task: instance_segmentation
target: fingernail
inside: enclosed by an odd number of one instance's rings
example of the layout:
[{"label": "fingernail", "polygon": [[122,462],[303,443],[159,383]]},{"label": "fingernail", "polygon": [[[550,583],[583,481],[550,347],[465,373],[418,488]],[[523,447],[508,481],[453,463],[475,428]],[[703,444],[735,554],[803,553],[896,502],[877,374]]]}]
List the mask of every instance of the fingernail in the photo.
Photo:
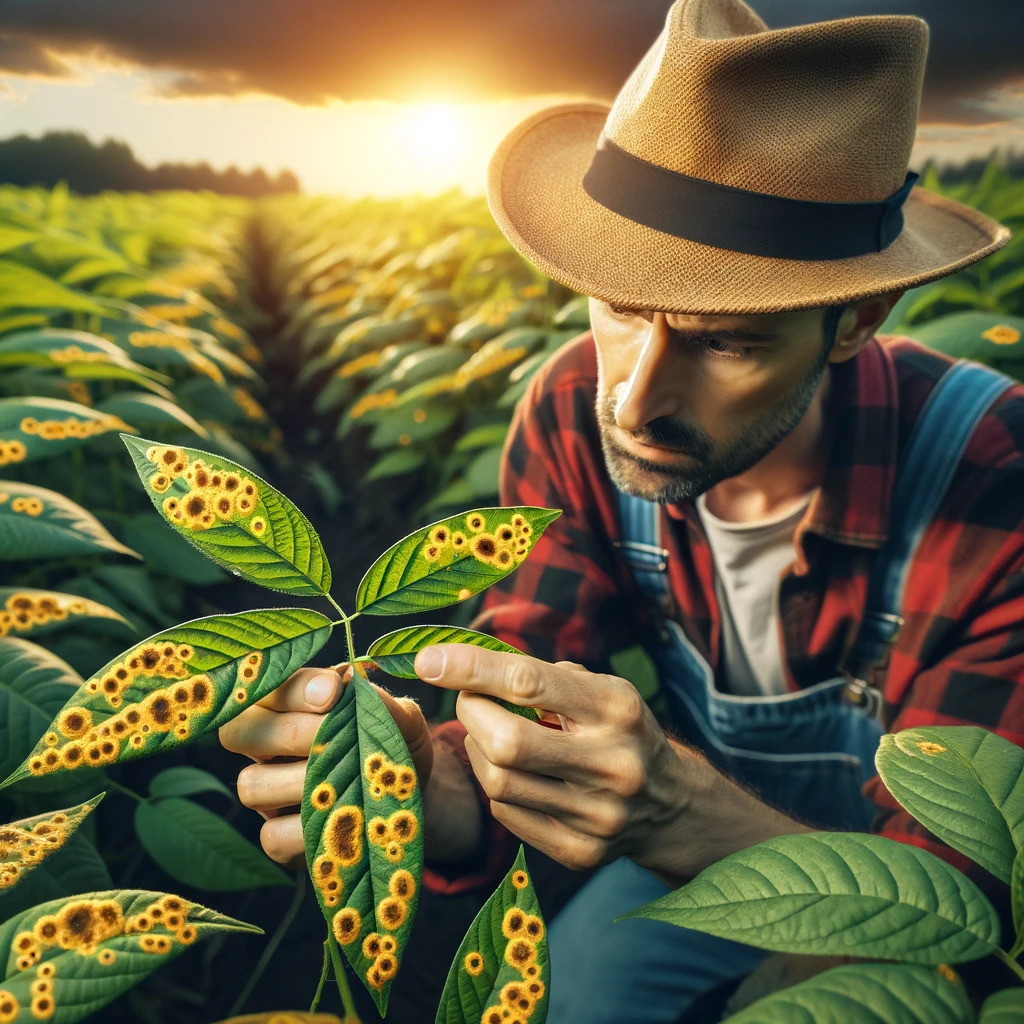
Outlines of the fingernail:
[{"label": "fingernail", "polygon": [[436,647],[427,647],[418,653],[414,666],[420,678],[426,680],[436,679],[443,673],[445,662],[445,653]]},{"label": "fingernail", "polygon": [[307,703],[315,708],[326,704],[333,692],[335,684],[335,679],[334,675],[319,674],[310,679],[305,688],[305,698]]}]

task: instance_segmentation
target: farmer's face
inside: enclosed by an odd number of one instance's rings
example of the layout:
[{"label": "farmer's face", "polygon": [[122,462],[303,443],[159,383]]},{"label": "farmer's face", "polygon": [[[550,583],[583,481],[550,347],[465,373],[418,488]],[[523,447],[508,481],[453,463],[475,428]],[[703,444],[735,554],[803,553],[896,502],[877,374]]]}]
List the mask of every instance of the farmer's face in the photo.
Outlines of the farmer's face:
[{"label": "farmer's face", "polygon": [[591,298],[590,317],[597,350],[599,371],[596,410],[605,458],[612,480],[621,490],[650,501],[674,503],[699,495],[723,480],[743,473],[762,459],[800,422],[825,378],[828,360],[821,309],[758,315],[703,316],[630,311]]}]

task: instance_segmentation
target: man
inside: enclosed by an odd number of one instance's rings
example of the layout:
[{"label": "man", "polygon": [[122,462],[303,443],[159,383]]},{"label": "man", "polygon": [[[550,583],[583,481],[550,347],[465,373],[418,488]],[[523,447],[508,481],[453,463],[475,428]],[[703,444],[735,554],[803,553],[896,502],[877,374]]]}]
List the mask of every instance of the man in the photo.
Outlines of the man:
[{"label": "man", "polygon": [[[868,682],[880,684],[885,728],[975,722],[1024,744],[1024,659],[1021,497],[1023,388],[1009,388],[991,402],[917,543],[901,563],[883,543],[906,527],[890,509],[897,480],[908,475],[908,439],[950,361],[906,339],[877,340],[876,332],[903,291],[977,261],[1006,242],[1008,231],[977,212],[913,186],[906,169],[915,129],[928,33],[922,20],[899,16],[849,19],[772,31],[740,0],[677,0],[659,37],[608,110],[585,103],[540,112],[515,129],[494,154],[489,181],[490,208],[510,241],[544,272],[592,298],[592,332],[566,346],[535,378],[513,421],[502,467],[501,504],[563,508],[521,568],[489,592],[476,626],[528,652],[528,658],[448,644],[419,653],[415,667],[423,680],[459,691],[456,722],[429,733],[414,703],[387,698],[424,778],[430,884],[444,890],[443,865],[487,849],[499,871],[504,829],[572,868],[601,867],[551,926],[552,1021],[674,1021],[710,989],[750,972],[762,953],[652,921],[611,922],[615,916],[682,884],[722,857],[772,836],[821,828],[869,828],[965,864],[904,814],[874,778],[861,796],[881,730]],[[308,668],[222,731],[225,745],[255,758],[306,755],[320,717],[341,691],[339,677]],[[302,851],[297,815],[277,812],[300,802],[304,762],[246,767],[238,779],[241,799],[267,815],[263,846],[284,863]],[[660,724],[630,682],[610,672],[610,654],[640,641],[658,665],[669,717]],[[881,563],[905,577],[899,608],[874,607],[874,580]],[[547,728],[503,711],[489,696],[544,709],[562,728]],[[860,623],[900,621],[899,634],[862,637]]]}]

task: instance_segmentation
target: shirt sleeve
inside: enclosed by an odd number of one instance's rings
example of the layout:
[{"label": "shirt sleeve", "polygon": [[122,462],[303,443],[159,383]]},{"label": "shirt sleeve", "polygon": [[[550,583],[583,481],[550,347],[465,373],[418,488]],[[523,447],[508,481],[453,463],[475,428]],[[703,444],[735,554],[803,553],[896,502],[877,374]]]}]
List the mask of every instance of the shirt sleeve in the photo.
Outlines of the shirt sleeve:
[{"label": "shirt sleeve", "polygon": [[[609,671],[609,654],[630,643],[631,623],[623,593],[630,584],[617,571],[611,539],[618,534],[617,519],[604,483],[607,478],[593,416],[593,397],[586,374],[573,368],[573,352],[557,356],[534,377],[513,418],[501,461],[499,488],[501,506],[534,506],[561,510],[562,514],[548,526],[518,568],[488,589],[471,628],[487,633],[530,655],[549,662],[572,661],[598,672]],[[471,875],[462,873],[462,866],[433,864],[424,884],[439,892],[460,892],[472,887],[495,884],[511,862],[514,839],[490,814],[486,795],[477,784],[486,828],[483,870]],[[465,728],[458,722],[447,722],[435,728],[433,737],[451,748],[470,772],[464,748]]]}]

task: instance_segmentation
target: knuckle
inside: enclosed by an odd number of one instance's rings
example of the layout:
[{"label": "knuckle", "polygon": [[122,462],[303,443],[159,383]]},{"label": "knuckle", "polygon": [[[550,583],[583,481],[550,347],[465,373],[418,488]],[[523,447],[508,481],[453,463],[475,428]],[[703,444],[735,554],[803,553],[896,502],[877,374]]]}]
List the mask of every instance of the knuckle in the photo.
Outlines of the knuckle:
[{"label": "knuckle", "polygon": [[520,759],[522,752],[522,740],[517,720],[495,731],[491,738],[491,751],[488,759],[495,765],[499,767],[509,767],[515,765]]},{"label": "knuckle", "polygon": [[563,865],[571,870],[580,871],[595,867],[602,863],[604,850],[608,847],[605,843],[595,840],[575,839],[568,844],[557,858]]},{"label": "knuckle", "polygon": [[491,766],[487,769],[485,779],[481,780],[482,787],[489,798],[502,802],[507,802],[512,793],[511,780],[511,773],[503,769]]},{"label": "knuckle", "polygon": [[622,832],[626,826],[628,817],[625,809],[621,804],[617,803],[603,808],[595,813],[593,823],[593,834],[601,839],[609,839],[613,838]]},{"label": "knuckle", "polygon": [[617,684],[605,698],[606,713],[619,728],[636,729],[644,720],[646,705],[636,688],[628,681],[616,680]]},{"label": "knuckle", "polygon": [[510,695],[516,703],[529,704],[539,698],[542,686],[540,673],[537,664],[520,656],[516,656],[510,663],[508,681]]},{"label": "knuckle", "polygon": [[292,713],[285,713],[280,716],[279,733],[275,738],[274,747],[279,753],[296,753],[300,751],[308,752],[310,747],[303,733],[303,721],[300,715]]},{"label": "knuckle", "polygon": [[622,797],[635,797],[643,790],[646,783],[646,772],[644,764],[639,755],[633,751],[629,751],[620,756],[616,765],[613,790]]},{"label": "knuckle", "polygon": [[575,671],[587,671],[582,664],[571,661],[560,661],[555,663],[557,667]]}]

